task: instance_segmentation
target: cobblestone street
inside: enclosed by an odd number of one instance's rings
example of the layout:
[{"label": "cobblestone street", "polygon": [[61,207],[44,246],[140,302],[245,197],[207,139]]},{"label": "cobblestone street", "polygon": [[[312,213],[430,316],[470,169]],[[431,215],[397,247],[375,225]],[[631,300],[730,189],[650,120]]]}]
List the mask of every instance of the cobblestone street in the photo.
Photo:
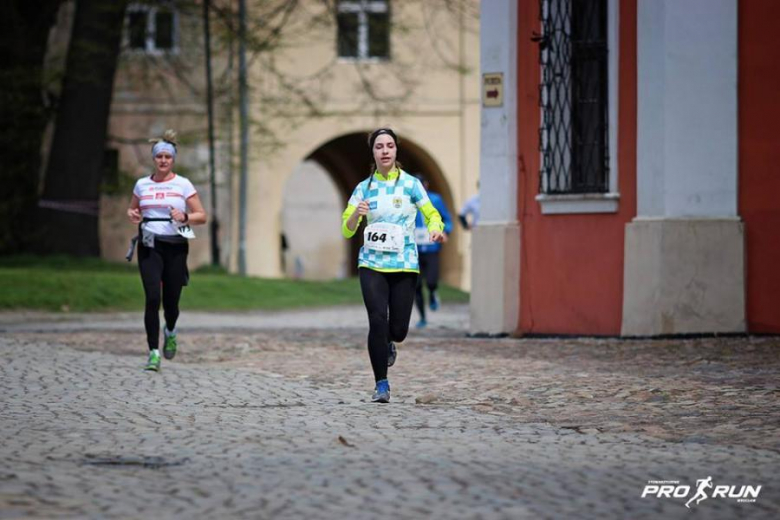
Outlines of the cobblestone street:
[{"label": "cobblestone street", "polygon": [[[366,321],[361,307],[278,313],[211,314],[183,312],[180,324],[180,351],[174,361],[164,361],[161,373],[144,373],[145,344],[141,314],[77,315],[26,313],[0,313],[1,388],[0,415],[0,518],[511,518],[777,518],[780,514],[780,339],[768,337],[673,340],[561,339],[485,339],[465,337],[468,308],[454,305],[432,316],[429,329],[411,331],[390,374],[393,401],[385,406],[368,402],[373,384],[365,345]],[[687,509],[698,480],[711,476],[715,485],[762,487],[754,503],[713,496]],[[647,481],[677,481],[692,488],[686,498],[641,497]]]}]

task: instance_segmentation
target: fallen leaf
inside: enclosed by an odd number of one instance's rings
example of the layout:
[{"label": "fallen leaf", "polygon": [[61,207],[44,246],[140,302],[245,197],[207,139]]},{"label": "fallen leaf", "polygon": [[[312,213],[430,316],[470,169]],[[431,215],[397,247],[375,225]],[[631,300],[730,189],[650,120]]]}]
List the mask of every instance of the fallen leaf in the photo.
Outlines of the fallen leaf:
[{"label": "fallen leaf", "polygon": [[339,442],[344,446],[353,448],[356,446],[355,445],[346,440],[342,435],[339,435],[338,438]]}]

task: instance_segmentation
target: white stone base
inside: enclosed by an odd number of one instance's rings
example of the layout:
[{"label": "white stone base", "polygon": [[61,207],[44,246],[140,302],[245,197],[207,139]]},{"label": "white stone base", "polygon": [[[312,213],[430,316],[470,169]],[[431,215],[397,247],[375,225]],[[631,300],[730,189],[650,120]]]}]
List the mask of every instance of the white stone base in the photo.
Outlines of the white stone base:
[{"label": "white stone base", "polygon": [[516,222],[511,223],[481,223],[474,229],[472,239],[472,277],[470,307],[470,331],[474,334],[511,334],[517,330],[519,322],[520,265],[520,225]]},{"label": "white stone base", "polygon": [[738,218],[708,219],[664,219],[638,218],[626,226],[622,336],[648,336],[674,334],[719,333],[741,333],[746,331],[745,302],[744,225]]}]

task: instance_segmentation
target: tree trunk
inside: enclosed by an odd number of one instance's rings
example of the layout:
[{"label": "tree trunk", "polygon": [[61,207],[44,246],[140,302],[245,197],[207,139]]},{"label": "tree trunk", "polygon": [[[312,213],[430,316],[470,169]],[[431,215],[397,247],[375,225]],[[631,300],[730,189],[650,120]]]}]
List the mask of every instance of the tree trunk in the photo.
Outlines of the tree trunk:
[{"label": "tree trunk", "polygon": [[70,254],[80,256],[96,256],[100,255],[98,217],[102,166],[113,88],[113,84],[120,48],[126,0],[77,0],[73,30],[67,58],[62,94],[55,124],[54,136],[44,182],[44,190],[39,205],[41,228],[44,234],[40,242],[42,252]]},{"label": "tree trunk", "polygon": [[25,250],[35,238],[33,229],[40,174],[42,138],[48,117],[43,95],[44,89],[43,65],[46,52],[49,32],[56,19],[56,15],[62,0],[45,0],[34,2],[27,0],[14,0],[3,5],[0,16],[0,85],[0,177],[0,254],[16,253]]}]

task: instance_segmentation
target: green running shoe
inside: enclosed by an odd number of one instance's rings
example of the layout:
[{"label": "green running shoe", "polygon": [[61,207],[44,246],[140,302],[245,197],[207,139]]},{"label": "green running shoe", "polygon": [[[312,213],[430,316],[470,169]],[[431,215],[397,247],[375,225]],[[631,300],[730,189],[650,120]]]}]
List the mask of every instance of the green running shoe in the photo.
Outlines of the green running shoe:
[{"label": "green running shoe", "polygon": [[174,358],[177,350],[177,337],[175,332],[169,333],[166,326],[164,328],[164,334],[165,338],[163,352],[165,359],[170,360]]},{"label": "green running shoe", "polygon": [[160,366],[161,362],[160,357],[159,350],[153,350],[149,352],[149,357],[144,370],[157,372],[160,370]]}]

